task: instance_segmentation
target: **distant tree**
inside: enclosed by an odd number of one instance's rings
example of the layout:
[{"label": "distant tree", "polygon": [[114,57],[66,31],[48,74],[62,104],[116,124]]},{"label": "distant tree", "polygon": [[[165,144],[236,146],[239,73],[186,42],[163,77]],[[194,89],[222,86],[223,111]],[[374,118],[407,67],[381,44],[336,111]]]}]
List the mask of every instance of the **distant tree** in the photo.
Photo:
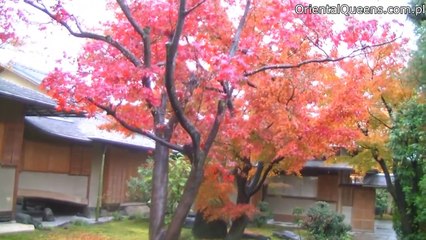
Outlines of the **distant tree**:
[{"label": "distant tree", "polygon": [[[422,101],[411,100],[402,106],[396,116],[396,120],[390,135],[390,146],[393,156],[393,166],[395,178],[401,187],[401,193],[404,198],[404,203],[402,211],[396,212],[396,229],[402,239],[426,239],[426,200],[424,196],[426,195],[426,104]],[[407,222],[408,220],[409,226],[406,226]],[[405,211],[405,215],[401,214]]]}]

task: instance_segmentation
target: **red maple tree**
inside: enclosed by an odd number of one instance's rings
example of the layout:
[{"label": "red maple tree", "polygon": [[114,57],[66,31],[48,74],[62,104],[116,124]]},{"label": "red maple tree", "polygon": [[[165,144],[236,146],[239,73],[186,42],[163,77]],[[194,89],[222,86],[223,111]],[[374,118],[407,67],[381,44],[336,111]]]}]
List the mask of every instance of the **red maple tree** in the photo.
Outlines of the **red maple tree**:
[{"label": "red maple tree", "polygon": [[[78,71],[71,73],[57,68],[42,84],[59,101],[59,107],[69,110],[83,110],[91,114],[101,111],[105,112],[119,123],[122,129],[142,134],[156,141],[152,203],[150,222],[150,239],[175,239],[179,234],[184,220],[195,199],[203,179],[206,161],[213,158],[221,160],[220,153],[225,151],[228,158],[234,150],[244,166],[238,162],[236,170],[247,175],[236,182],[266,178],[268,169],[282,161],[288,171],[297,170],[303,163],[303,159],[319,153],[327,155],[333,143],[349,147],[353,135],[351,120],[360,101],[359,91],[349,89],[358,85],[339,75],[342,63],[347,63],[354,59],[367,57],[370,50],[392,43],[397,38],[384,28],[379,27],[375,21],[364,22],[348,17],[348,28],[338,32],[332,28],[332,22],[322,15],[296,14],[294,8],[298,1],[287,3],[273,0],[263,1],[185,1],[129,1],[120,0],[108,3],[110,8],[115,10],[115,19],[104,24],[102,33],[88,31],[82,27],[76,17],[67,11],[61,0],[49,5],[43,1],[25,0],[25,2],[43,12],[68,30],[72,36],[89,39],[78,59]],[[180,151],[191,161],[192,167],[182,199],[168,228],[164,229],[164,217],[167,188],[169,149]],[[253,168],[252,162],[262,156],[271,164],[264,170],[259,166],[253,175],[248,174]]]},{"label": "red maple tree", "polygon": [[[361,56],[334,62],[323,61],[315,62],[306,59],[321,59],[325,53],[322,48],[331,47],[330,52],[339,56],[338,49],[342,44],[355,44],[348,40],[352,31],[364,37],[358,40],[359,44],[381,44],[384,39],[396,38],[389,29],[389,24],[378,26],[376,21],[361,22],[350,18],[347,24],[351,27],[335,36],[329,32],[330,28],[325,20],[305,31],[295,28],[286,32],[296,39],[305,39],[306,43],[315,43],[295,47],[289,44],[284,44],[271,53],[277,54],[273,59],[281,58],[280,62],[295,62],[295,64],[279,65],[282,69],[257,72],[253,71],[246,73],[248,83],[240,87],[240,95],[235,97],[233,117],[228,119],[222,127],[211,155],[216,164],[221,163],[235,178],[237,195],[235,203],[229,200],[231,189],[225,187],[230,184],[223,180],[223,174],[216,178],[206,177],[197,199],[196,209],[203,211],[208,220],[223,219],[227,221],[233,220],[227,236],[231,239],[240,238],[252,212],[247,210],[251,197],[260,190],[268,177],[280,172],[297,173],[307,160],[329,158],[334,155],[341,149],[351,150],[357,147],[356,140],[363,136],[358,125],[370,117],[369,108],[375,103],[370,94],[375,91],[389,87],[386,75],[400,70],[407,54],[401,42],[389,42],[381,47],[364,49]],[[208,193],[212,184],[223,186],[216,194]],[[335,38],[339,39],[334,46],[329,45]],[[299,63],[311,62],[298,69]],[[318,43],[315,37],[323,40],[324,44]],[[266,51],[260,46],[257,51],[262,52]],[[254,39],[254,42],[261,42],[261,39]],[[289,11],[278,10],[289,14]],[[218,200],[213,201],[205,196]],[[259,69],[267,68],[259,65]],[[373,80],[372,71],[376,76]],[[281,70],[288,67],[286,71]],[[273,28],[268,29],[273,32]]]}]

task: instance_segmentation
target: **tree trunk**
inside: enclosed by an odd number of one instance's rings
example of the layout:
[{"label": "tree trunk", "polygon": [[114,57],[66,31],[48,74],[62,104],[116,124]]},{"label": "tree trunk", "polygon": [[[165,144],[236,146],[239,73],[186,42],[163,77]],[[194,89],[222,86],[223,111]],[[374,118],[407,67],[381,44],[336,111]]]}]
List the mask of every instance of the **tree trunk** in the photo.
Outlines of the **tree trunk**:
[{"label": "tree trunk", "polygon": [[226,240],[237,240],[242,239],[244,232],[244,231],[248,224],[249,220],[247,216],[245,215],[240,216],[240,217],[233,221],[230,229],[227,235]]},{"label": "tree trunk", "polygon": [[394,200],[398,210],[398,212],[400,216],[401,226],[401,230],[403,234],[403,236],[409,235],[409,234],[413,233],[413,217],[414,217],[412,213],[411,214],[409,210],[405,199],[405,195],[403,192],[402,186],[397,178],[396,177],[394,182],[395,190],[395,196]]},{"label": "tree trunk", "polygon": [[[244,233],[244,231],[248,224],[249,220],[248,216],[244,214],[243,215],[239,217],[232,222],[231,227],[227,235],[226,240],[237,240],[242,238]],[[250,195],[246,192],[247,186],[247,178],[248,174],[243,174],[243,176],[239,175],[236,176],[237,188],[238,193],[236,203],[239,204],[246,204],[250,203]],[[251,167],[244,170],[248,172],[251,168]]]},{"label": "tree trunk", "polygon": [[162,240],[164,235],[164,221],[167,203],[168,172],[168,164],[169,152],[168,148],[160,144],[156,144],[154,152],[154,163],[152,187],[152,192],[150,214],[150,227],[149,232],[150,236],[150,240]]},{"label": "tree trunk", "polygon": [[193,236],[198,239],[224,239],[227,235],[227,222],[221,219],[210,221],[205,220],[202,212],[198,211],[196,214],[194,224],[192,230]]},{"label": "tree trunk", "polygon": [[[394,182],[392,183],[389,170],[387,166],[385,161],[375,156],[376,161],[379,163],[385,175],[386,182],[388,191],[391,195],[395,203],[398,213],[400,217],[401,225],[401,230],[403,235],[409,234],[413,232],[413,216],[409,212],[407,208],[407,203],[405,199],[405,195],[397,175],[398,174],[394,173]],[[393,160],[394,164],[393,169],[397,169],[395,164],[395,160]]]},{"label": "tree trunk", "polygon": [[168,228],[164,239],[169,240],[175,240],[180,236],[181,230],[187,215],[193,203],[198,192],[198,190],[202,182],[204,174],[204,169],[205,153],[200,153],[192,160],[193,164],[190,174],[186,183],[184,191],[178,206],[176,210],[171,223]]}]

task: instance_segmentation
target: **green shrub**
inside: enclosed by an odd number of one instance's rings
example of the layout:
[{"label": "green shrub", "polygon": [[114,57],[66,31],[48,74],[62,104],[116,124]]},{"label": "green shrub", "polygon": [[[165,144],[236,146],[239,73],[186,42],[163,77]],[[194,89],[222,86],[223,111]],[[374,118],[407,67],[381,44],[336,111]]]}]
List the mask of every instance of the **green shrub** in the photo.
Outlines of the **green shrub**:
[{"label": "green shrub", "polygon": [[130,178],[128,182],[128,193],[130,200],[149,204],[151,200],[151,192],[153,168],[153,162],[152,158],[148,158],[146,164],[138,168],[138,176]]},{"label": "green shrub", "polygon": [[131,220],[139,221],[142,222],[147,220],[148,218],[149,220],[149,214],[136,213],[131,215],[128,218]]},{"label": "green shrub", "polygon": [[311,239],[320,240],[333,240],[350,239],[348,233],[351,229],[351,227],[343,222],[344,216],[333,211],[330,207],[328,203],[324,202],[316,202],[314,206],[308,209],[307,212],[306,217],[303,223],[303,227],[307,229],[311,236]]},{"label": "green shrub", "polygon": [[301,239],[301,228],[303,224],[304,220],[303,213],[304,215],[304,209],[300,207],[295,207],[292,212],[292,216],[294,217],[294,222],[297,226],[297,234],[299,235],[299,239]]},{"label": "green shrub", "polygon": [[257,227],[261,227],[265,225],[266,225],[267,221],[272,218],[273,215],[268,202],[260,201],[257,206],[258,212],[254,217],[252,221]]},{"label": "green shrub", "polygon": [[[169,168],[167,208],[166,222],[170,222],[170,217],[173,215],[174,211],[177,207],[184,189],[185,184],[190,172],[191,166],[188,160],[181,154],[172,154],[169,160]],[[134,201],[138,201],[146,203],[150,207],[151,197],[151,192],[153,168],[153,159],[148,159],[146,164],[138,168],[138,176],[131,178],[128,182],[128,194],[130,198]]]},{"label": "green shrub", "polygon": [[114,221],[122,221],[124,218],[123,214],[119,211],[116,211],[112,213],[113,222]]},{"label": "green shrub", "polygon": [[388,193],[386,189],[376,189],[376,195],[375,214],[377,215],[381,217],[379,218],[383,218],[383,215],[386,211],[388,207]]},{"label": "green shrub", "polygon": [[81,219],[76,219],[72,221],[71,224],[75,226],[86,226],[90,224],[86,221]]}]

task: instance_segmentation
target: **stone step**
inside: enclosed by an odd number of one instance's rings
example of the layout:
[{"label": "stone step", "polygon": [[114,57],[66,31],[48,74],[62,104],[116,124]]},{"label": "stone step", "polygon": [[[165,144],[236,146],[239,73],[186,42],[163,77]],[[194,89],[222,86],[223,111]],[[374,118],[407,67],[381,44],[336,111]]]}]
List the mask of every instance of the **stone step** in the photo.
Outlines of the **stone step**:
[{"label": "stone step", "polygon": [[4,223],[0,223],[0,234],[13,233],[19,232],[23,232],[34,231],[34,226],[30,224],[24,224],[13,222],[2,222]]}]

